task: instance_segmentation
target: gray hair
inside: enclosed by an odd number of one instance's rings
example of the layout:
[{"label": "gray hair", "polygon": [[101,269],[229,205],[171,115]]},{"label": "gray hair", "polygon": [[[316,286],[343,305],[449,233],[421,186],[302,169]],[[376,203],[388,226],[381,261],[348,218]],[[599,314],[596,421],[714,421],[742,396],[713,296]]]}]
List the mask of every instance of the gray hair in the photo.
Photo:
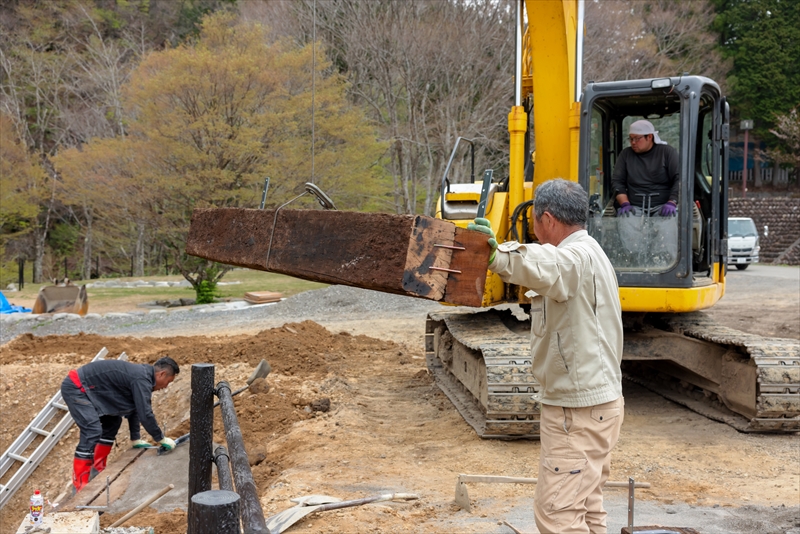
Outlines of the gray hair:
[{"label": "gray hair", "polygon": [[543,183],[535,189],[534,210],[536,219],[540,220],[545,211],[549,212],[560,223],[570,226],[586,227],[589,207],[588,202],[588,195],[579,183],[557,178]]},{"label": "gray hair", "polygon": [[174,376],[180,373],[180,369],[178,365],[172,358],[166,356],[157,360],[154,365],[154,368],[156,372],[164,370],[168,372],[169,375]]}]

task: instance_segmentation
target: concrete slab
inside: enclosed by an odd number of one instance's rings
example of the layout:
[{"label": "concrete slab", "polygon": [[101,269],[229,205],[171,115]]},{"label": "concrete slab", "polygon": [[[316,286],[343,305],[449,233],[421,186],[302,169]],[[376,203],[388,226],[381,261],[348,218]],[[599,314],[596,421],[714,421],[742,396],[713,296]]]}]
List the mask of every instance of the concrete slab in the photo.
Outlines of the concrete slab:
[{"label": "concrete slab", "polygon": [[[46,514],[41,525],[42,529],[51,528],[50,532],[54,534],[99,534],[100,530],[99,515],[97,511],[88,511],[65,512]],[[26,527],[31,527],[30,519],[26,516],[15,533],[20,534],[27,534]]]},{"label": "concrete slab", "polygon": [[111,504],[109,512],[113,513],[129,511],[141,504],[144,500],[169,484],[173,484],[175,488],[150,505],[160,512],[167,512],[176,509],[187,510],[188,500],[189,442],[178,447],[172,452],[159,456],[156,449],[149,450],[128,468],[130,475],[127,488],[122,496]]}]

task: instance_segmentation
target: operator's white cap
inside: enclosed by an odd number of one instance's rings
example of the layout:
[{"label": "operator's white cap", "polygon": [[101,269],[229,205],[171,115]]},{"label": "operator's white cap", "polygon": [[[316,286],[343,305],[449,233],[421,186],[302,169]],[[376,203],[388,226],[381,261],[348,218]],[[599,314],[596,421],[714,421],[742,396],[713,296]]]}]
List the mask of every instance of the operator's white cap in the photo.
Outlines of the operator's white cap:
[{"label": "operator's white cap", "polygon": [[646,120],[639,120],[632,123],[629,128],[629,134],[638,135],[653,135],[654,144],[667,144],[665,141],[661,140],[652,123]]}]

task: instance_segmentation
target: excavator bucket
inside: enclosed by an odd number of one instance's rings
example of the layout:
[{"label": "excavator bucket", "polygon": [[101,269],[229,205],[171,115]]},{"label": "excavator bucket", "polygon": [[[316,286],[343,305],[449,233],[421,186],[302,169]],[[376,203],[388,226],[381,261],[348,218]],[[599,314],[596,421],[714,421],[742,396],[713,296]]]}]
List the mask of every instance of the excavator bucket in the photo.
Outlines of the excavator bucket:
[{"label": "excavator bucket", "polygon": [[88,311],[88,299],[85,286],[47,286],[40,289],[39,293],[33,307],[32,314],[56,313],[74,313],[84,316]]}]

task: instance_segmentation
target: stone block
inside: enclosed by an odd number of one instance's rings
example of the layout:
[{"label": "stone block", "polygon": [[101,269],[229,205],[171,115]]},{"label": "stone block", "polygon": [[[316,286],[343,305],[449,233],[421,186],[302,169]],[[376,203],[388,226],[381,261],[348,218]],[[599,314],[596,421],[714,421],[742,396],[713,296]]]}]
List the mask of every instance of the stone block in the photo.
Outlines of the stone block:
[{"label": "stone block", "polygon": [[[46,514],[43,519],[42,528],[47,529],[49,526],[51,534],[100,534],[100,529],[99,514],[95,511],[78,511],[74,512],[65,512]],[[30,520],[27,513],[15,534],[27,534],[25,528],[31,526]]]}]

